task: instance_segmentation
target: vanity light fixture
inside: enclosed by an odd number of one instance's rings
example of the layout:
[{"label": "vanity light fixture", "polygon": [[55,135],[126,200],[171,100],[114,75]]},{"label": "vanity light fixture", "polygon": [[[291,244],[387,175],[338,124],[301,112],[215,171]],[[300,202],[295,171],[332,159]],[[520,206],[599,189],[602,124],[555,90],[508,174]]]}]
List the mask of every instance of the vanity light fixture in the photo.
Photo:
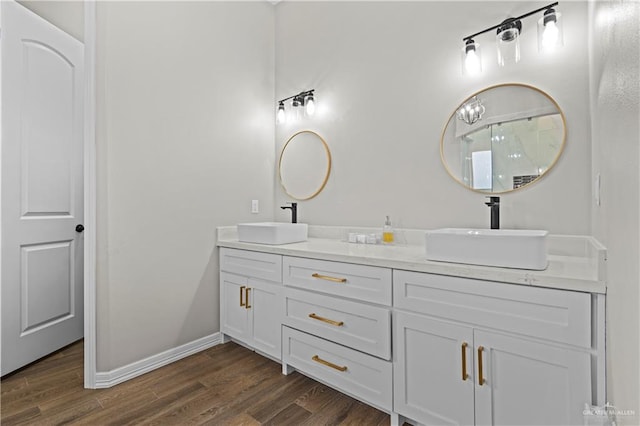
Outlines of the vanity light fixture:
[{"label": "vanity light fixture", "polygon": [[291,113],[291,117],[294,121],[300,118],[302,114],[302,108],[304,108],[304,113],[308,116],[314,115],[316,108],[314,94],[315,89],[310,89],[312,90],[303,91],[295,95],[293,95],[278,101],[277,123],[281,124],[287,122],[287,115],[285,109],[285,101],[292,100],[291,105],[292,108]]},{"label": "vanity light fixture", "polygon": [[475,95],[470,101],[465,103],[456,113],[458,119],[462,120],[469,125],[473,124],[480,120],[485,111],[485,107],[484,107],[479,99]]},{"label": "vanity light fixture", "polygon": [[291,117],[293,122],[298,122],[301,116],[300,109],[301,103],[299,98],[298,97],[294,97],[292,102],[292,106]]},{"label": "vanity light fixture", "polygon": [[464,45],[463,50],[463,74],[473,75],[481,70],[481,62],[479,46],[473,38],[496,29],[497,52],[498,62],[501,67],[510,62],[518,62],[520,58],[520,36],[522,29],[522,19],[544,11],[543,17],[538,22],[538,39],[540,51],[550,50],[556,46],[562,45],[562,27],[560,18],[561,14],[554,9],[560,3],[556,2],[514,18],[509,18],[498,24],[463,38]]},{"label": "vanity light fixture", "polygon": [[315,100],[313,94],[314,93],[310,93],[306,98],[304,102],[305,104],[305,113],[309,116],[313,116],[315,113]]},{"label": "vanity light fixture", "polygon": [[561,14],[552,8],[548,8],[544,13],[543,17],[538,22],[538,46],[540,51],[552,51],[557,47],[563,45],[563,37]]},{"label": "vanity light fixture", "polygon": [[286,113],[285,111],[284,102],[280,101],[279,103],[277,115],[277,122],[280,124],[286,122]]},{"label": "vanity light fixture", "polygon": [[481,62],[480,45],[472,39],[467,39],[465,45],[462,50],[463,60],[463,74],[473,75],[478,74],[482,70],[481,66]]},{"label": "vanity light fixture", "polygon": [[497,34],[496,38],[497,44],[497,53],[498,63],[501,67],[510,62],[516,63],[520,61],[520,34],[522,27],[522,22],[518,19],[510,18],[502,22],[501,26],[497,30]]}]

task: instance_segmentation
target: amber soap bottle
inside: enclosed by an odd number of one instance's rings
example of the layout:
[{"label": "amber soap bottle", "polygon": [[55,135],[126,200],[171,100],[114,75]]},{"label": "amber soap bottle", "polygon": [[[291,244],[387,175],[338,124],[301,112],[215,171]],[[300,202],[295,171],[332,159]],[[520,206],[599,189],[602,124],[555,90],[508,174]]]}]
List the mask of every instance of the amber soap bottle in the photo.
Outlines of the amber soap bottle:
[{"label": "amber soap bottle", "polygon": [[394,234],[389,215],[388,217],[387,215],[386,218],[383,228],[382,237],[382,242],[386,244],[389,244],[394,242]]}]

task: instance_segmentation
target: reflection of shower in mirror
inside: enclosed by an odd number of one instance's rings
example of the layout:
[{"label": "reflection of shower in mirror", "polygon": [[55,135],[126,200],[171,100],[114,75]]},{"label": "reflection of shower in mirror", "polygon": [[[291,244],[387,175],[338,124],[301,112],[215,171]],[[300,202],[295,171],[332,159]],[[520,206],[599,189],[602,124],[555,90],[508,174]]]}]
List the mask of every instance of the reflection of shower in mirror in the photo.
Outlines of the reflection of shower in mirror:
[{"label": "reflection of shower in mirror", "polygon": [[566,132],[564,115],[553,99],[543,92],[530,86],[519,84],[505,84],[491,87],[472,95],[458,106],[446,125],[441,142],[441,156],[448,173],[466,188],[485,193],[500,193],[514,190],[535,182],[553,167],[563,150]]}]

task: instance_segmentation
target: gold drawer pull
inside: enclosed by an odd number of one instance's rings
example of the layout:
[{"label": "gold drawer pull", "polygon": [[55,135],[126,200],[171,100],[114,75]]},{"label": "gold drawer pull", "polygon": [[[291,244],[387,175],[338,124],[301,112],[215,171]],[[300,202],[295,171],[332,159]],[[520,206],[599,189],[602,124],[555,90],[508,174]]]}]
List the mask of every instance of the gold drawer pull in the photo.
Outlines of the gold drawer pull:
[{"label": "gold drawer pull", "polygon": [[481,386],[486,383],[486,381],[483,376],[483,362],[482,353],[484,349],[484,347],[483,346],[479,346],[477,350],[478,358],[478,367],[479,371],[478,380],[478,384]]},{"label": "gold drawer pull", "polygon": [[317,273],[313,273],[312,276],[312,277],[325,280],[331,281],[333,282],[344,283],[348,280],[345,278],[340,278],[323,275]]},{"label": "gold drawer pull", "polygon": [[468,373],[467,372],[467,364],[466,353],[468,345],[466,342],[463,342],[461,346],[462,362],[462,381],[466,381],[469,377]]},{"label": "gold drawer pull", "polygon": [[245,305],[246,309],[250,309],[251,307],[251,305],[249,303],[249,293],[251,289],[252,288],[247,287],[246,289],[245,298]]},{"label": "gold drawer pull", "polygon": [[245,286],[241,286],[240,289],[240,306],[245,308],[246,302],[243,302],[243,293],[245,288],[246,288]]},{"label": "gold drawer pull", "polygon": [[318,316],[314,313],[311,313],[307,316],[310,318],[324,322],[339,327],[344,325],[344,321],[337,321]]},{"label": "gold drawer pull", "polygon": [[339,366],[328,361],[322,359],[317,355],[312,356],[312,360],[319,363],[329,367],[337,370],[343,372],[347,371],[347,366]]}]

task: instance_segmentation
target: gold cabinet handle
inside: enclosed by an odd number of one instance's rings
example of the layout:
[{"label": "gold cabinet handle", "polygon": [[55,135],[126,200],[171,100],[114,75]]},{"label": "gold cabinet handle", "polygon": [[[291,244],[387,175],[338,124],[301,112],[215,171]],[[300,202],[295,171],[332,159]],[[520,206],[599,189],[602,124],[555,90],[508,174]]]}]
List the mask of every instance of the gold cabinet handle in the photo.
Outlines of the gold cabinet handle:
[{"label": "gold cabinet handle", "polygon": [[462,364],[462,381],[466,381],[469,377],[467,373],[467,362],[466,355],[468,344],[464,341],[461,346]]},{"label": "gold cabinet handle", "polygon": [[478,367],[479,371],[478,378],[478,384],[481,386],[486,383],[486,381],[483,376],[483,362],[482,353],[484,349],[484,347],[483,346],[479,346],[477,350],[478,358]]},{"label": "gold cabinet handle", "polygon": [[246,302],[243,302],[243,293],[245,288],[246,288],[245,286],[241,286],[240,289],[240,306],[243,307],[246,305]]},{"label": "gold cabinet handle", "polygon": [[316,273],[312,273],[312,277],[329,281],[340,283],[344,283],[348,280],[345,278],[340,278],[329,276],[323,275]]},{"label": "gold cabinet handle", "polygon": [[312,360],[319,363],[329,367],[337,370],[343,372],[347,371],[347,366],[339,366],[328,361],[322,359],[317,355],[313,355]]},{"label": "gold cabinet handle", "polygon": [[251,289],[252,288],[247,287],[246,289],[245,298],[245,308],[250,310],[251,306],[249,303],[249,293]]},{"label": "gold cabinet handle", "polygon": [[311,313],[307,316],[310,318],[324,322],[338,327],[345,325],[343,321],[337,321],[329,319],[319,316],[314,313]]}]

